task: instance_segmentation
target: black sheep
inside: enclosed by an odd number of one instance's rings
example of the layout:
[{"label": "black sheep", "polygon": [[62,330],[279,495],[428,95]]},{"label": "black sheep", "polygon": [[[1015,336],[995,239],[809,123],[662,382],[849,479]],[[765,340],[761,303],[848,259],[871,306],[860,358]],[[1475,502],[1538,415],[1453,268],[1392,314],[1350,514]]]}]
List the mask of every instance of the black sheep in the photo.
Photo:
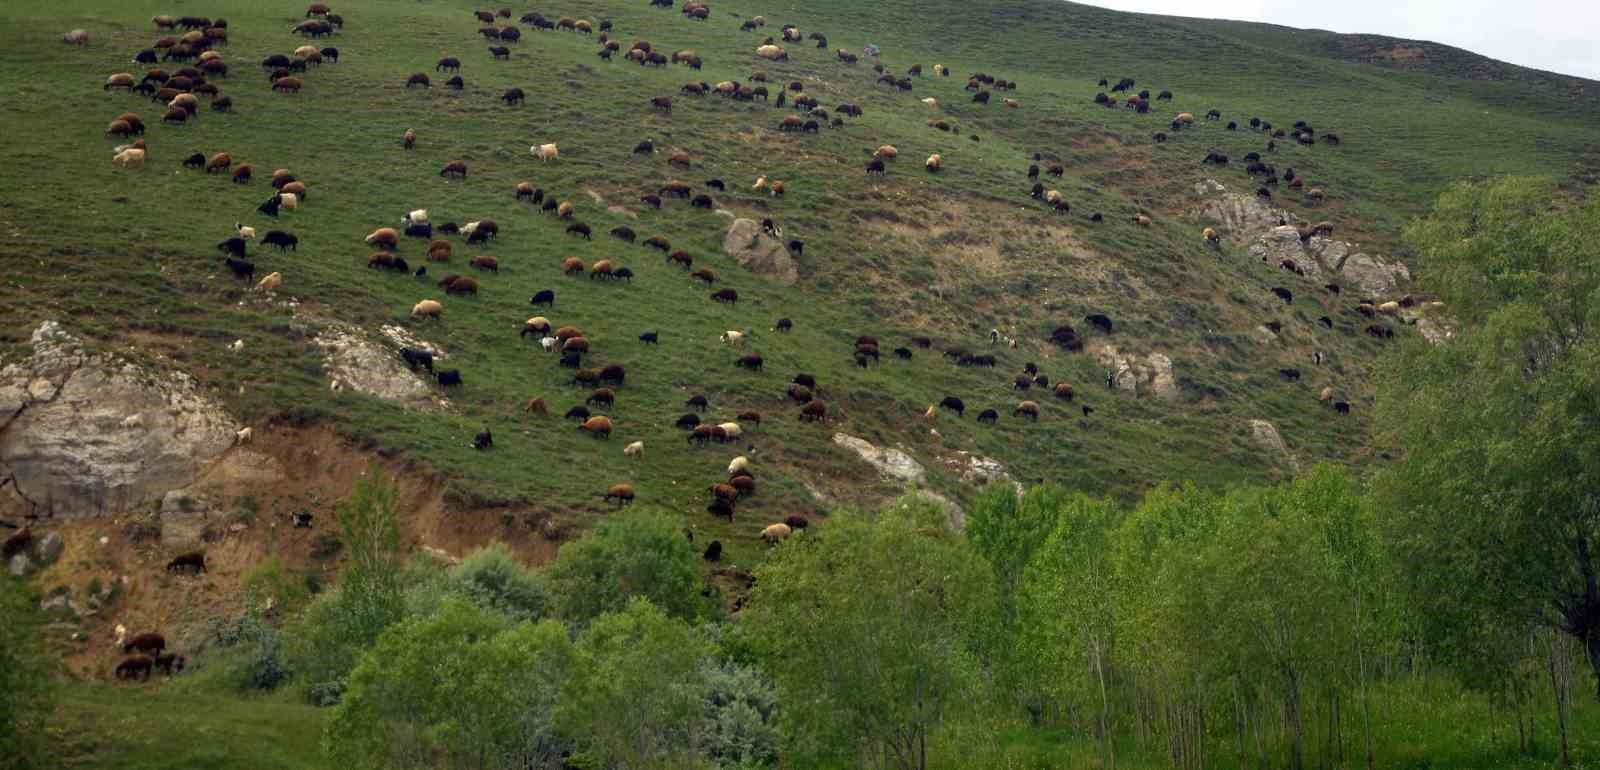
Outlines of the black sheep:
[{"label": "black sheep", "polygon": [[964,402],[959,398],[952,396],[948,396],[943,398],[940,403],[940,407],[954,411],[958,414],[958,417],[964,417]]},{"label": "black sheep", "polygon": [[714,540],[708,546],[703,554],[703,560],[710,562],[716,562],[720,560],[723,549],[722,543],[718,540]]},{"label": "black sheep", "polygon": [[678,418],[675,423],[675,427],[687,430],[691,430],[700,425],[701,421],[699,416],[693,413],[685,413]]},{"label": "black sheep", "polygon": [[244,260],[231,257],[225,259],[225,265],[232,271],[236,278],[240,278],[248,280],[253,280],[255,269],[254,263]]},{"label": "black sheep", "polygon": [[246,240],[236,236],[237,237],[232,237],[220,242],[216,246],[217,250],[221,251],[233,257],[245,257]]},{"label": "black sheep", "polygon": [[266,233],[263,237],[262,242],[266,244],[278,247],[280,251],[297,250],[298,239],[294,234],[284,231],[274,230]]},{"label": "black sheep", "polygon": [[578,405],[569,409],[563,417],[567,419],[576,419],[582,421],[589,419],[592,416],[590,410],[584,406]]},{"label": "black sheep", "polygon": [[425,349],[406,347],[399,350],[402,358],[412,370],[422,367],[431,373],[433,372],[433,353]]},{"label": "black sheep", "polygon": [[545,305],[550,305],[553,309],[555,298],[555,291],[546,289],[538,292],[531,298],[530,304],[534,306]]},{"label": "black sheep", "polygon": [[658,333],[655,331],[649,331],[639,335],[639,341],[649,344],[658,344]]},{"label": "black sheep", "polygon": [[459,386],[463,384],[459,369],[437,370],[435,376],[436,380],[441,387]]},{"label": "black sheep", "polygon": [[480,451],[489,449],[493,447],[493,440],[491,431],[486,429],[476,434],[471,444],[472,448]]}]

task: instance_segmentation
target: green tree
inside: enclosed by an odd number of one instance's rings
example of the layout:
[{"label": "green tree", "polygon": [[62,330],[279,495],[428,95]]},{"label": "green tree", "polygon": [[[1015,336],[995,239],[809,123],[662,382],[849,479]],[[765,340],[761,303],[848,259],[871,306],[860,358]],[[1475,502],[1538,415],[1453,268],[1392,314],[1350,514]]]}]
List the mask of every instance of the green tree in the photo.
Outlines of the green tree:
[{"label": "green tree", "polygon": [[1047,705],[1044,695],[1050,686],[1032,670],[1035,662],[1017,641],[1026,627],[1020,617],[1019,606],[1025,573],[1038,549],[1057,525],[1065,495],[1061,489],[1050,486],[1036,486],[1019,496],[1010,484],[991,484],[983,490],[968,511],[965,520],[965,533],[968,540],[994,571],[999,612],[994,634],[998,641],[996,663],[1000,692],[1011,696],[1027,710],[1035,723],[1044,718]]},{"label": "green tree", "polygon": [[684,523],[680,516],[638,509],[601,520],[594,532],[561,548],[556,560],[547,572],[560,617],[580,630],[600,614],[622,610],[633,597],[643,597],[672,616],[690,621],[707,613],[707,604],[703,598],[698,555],[683,533]]},{"label": "green tree", "polygon": [[449,572],[449,587],[482,607],[500,612],[513,620],[537,621],[547,614],[553,601],[548,584],[543,576],[526,568],[517,561],[504,543],[494,543],[470,554]]},{"label": "green tree", "polygon": [[712,647],[685,622],[670,616],[641,597],[634,597],[621,612],[605,613],[594,620],[578,639],[576,665],[557,716],[563,732],[584,750],[578,761],[591,768],[643,768],[673,757],[681,762],[702,752],[704,708],[708,687],[704,667]]},{"label": "green tree", "polygon": [[52,712],[53,703],[50,680],[49,654],[41,645],[37,634],[41,622],[38,597],[26,584],[7,575],[0,575],[0,770],[24,770],[44,766],[44,727]]},{"label": "green tree", "polygon": [[1391,515],[1389,534],[1433,649],[1456,656],[1466,671],[1495,661],[1472,653],[1502,647],[1482,635],[1503,628],[1550,627],[1571,635],[1583,646],[1600,689],[1600,564],[1596,563],[1600,532],[1600,343],[1589,327],[1600,328],[1600,198],[1578,207],[1563,201],[1549,181],[1513,178],[1457,186],[1441,196],[1431,215],[1408,228],[1405,236],[1449,311],[1461,322],[1451,338],[1433,347],[1417,342],[1404,346],[1380,397],[1380,421],[1404,459],[1380,477],[1378,488]]},{"label": "green tree", "polygon": [[345,680],[363,653],[385,630],[405,616],[404,554],[400,542],[396,488],[374,464],[357,483],[352,495],[338,506],[338,517],[348,560],[336,589],[320,596],[309,606],[294,630],[291,647],[294,671],[306,677],[307,690],[314,702],[328,704],[337,700],[345,685]]},{"label": "green tree", "polygon": [[757,582],[743,618],[766,658],[766,670],[776,678],[784,705],[783,718],[795,752],[840,764],[871,763],[915,770],[927,768],[929,738],[949,713],[985,696],[981,648],[996,612],[993,571],[960,536],[948,529],[944,512],[924,501],[907,500],[873,517],[846,512],[832,516],[828,526],[784,543],[757,572]]},{"label": "green tree", "polygon": [[1029,661],[1033,680],[1057,702],[1094,703],[1098,714],[1096,730],[1109,766],[1115,768],[1113,704],[1111,690],[1114,685],[1113,644],[1115,634],[1114,567],[1111,557],[1110,539],[1121,518],[1121,511],[1112,503],[1080,495],[1070,498],[1058,494],[1039,500],[1053,509],[1054,528],[1034,551],[1019,590],[1017,649],[1022,660]]},{"label": "green tree", "polygon": [[386,631],[353,671],[345,698],[328,714],[324,734],[324,748],[339,764],[361,768],[523,768],[548,763],[563,748],[554,731],[554,716],[566,681],[576,662],[566,628],[556,621],[512,625],[503,615],[451,598],[431,617],[407,619]]}]

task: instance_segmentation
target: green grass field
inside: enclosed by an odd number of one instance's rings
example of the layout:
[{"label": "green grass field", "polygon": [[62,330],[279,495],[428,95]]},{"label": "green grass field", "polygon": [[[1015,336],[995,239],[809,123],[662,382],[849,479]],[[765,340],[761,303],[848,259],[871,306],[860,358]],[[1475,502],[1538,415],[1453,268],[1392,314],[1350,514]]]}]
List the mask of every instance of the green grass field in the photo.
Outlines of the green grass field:
[{"label": "green grass field", "polygon": [[[806,481],[857,495],[874,488],[869,469],[828,441],[835,430],[906,447],[933,469],[933,485],[959,496],[960,482],[939,463],[964,451],[1000,458],[1016,478],[1129,497],[1159,480],[1260,481],[1289,472],[1251,445],[1246,419],[1272,419],[1301,461],[1363,462],[1371,378],[1384,346],[1360,334],[1352,306],[1227,247],[1219,257],[1199,243],[1187,191],[1208,174],[1248,190],[1242,168],[1207,171],[1197,161],[1213,148],[1241,157],[1265,138],[1206,123],[1159,147],[1149,139],[1171,117],[1164,103],[1145,117],[1092,104],[1098,78],[1127,76],[1177,95],[1169,109],[1311,123],[1344,136],[1342,148],[1281,141],[1277,158],[1328,189],[1330,204],[1307,218],[1334,218],[1346,237],[1392,247],[1399,226],[1452,179],[1514,171],[1572,176],[1587,151],[1598,103],[1517,82],[1474,81],[1338,61],[1296,42],[1293,30],[1129,15],[1043,0],[989,10],[947,1],[717,3],[704,24],[639,2],[541,3],[541,13],[612,20],[617,39],[701,53],[704,71],[601,61],[593,37],[528,29],[509,62],[492,62],[467,3],[391,0],[345,9],[341,62],[311,69],[299,95],[272,94],[257,61],[308,42],[290,33],[301,4],[17,1],[0,10],[0,83],[6,90],[0,178],[0,354],[16,352],[40,319],[58,318],[104,347],[197,375],[246,420],[320,420],[448,474],[463,505],[509,501],[584,518],[604,511],[598,495],[612,482],[634,481],[643,500],[703,518],[704,493],[736,449],[689,449],[672,423],[693,392],[710,396],[712,418],[755,409],[768,418],[747,442],[760,448],[761,494],[742,509],[736,540],[749,547],[760,518],[815,507]],[[421,414],[361,395],[330,393],[320,360],[283,301],[292,296],[302,316],[404,326],[445,349],[467,380],[443,413]],[[100,86],[156,37],[154,13],[226,15],[232,112],[161,126],[159,105]],[[411,304],[443,293],[430,283],[365,269],[364,234],[422,206],[439,222],[495,218],[502,235],[484,251],[457,247],[456,271],[472,253],[495,254],[502,267],[475,298],[447,298],[441,323],[408,320]],[[558,291],[552,322],[581,326],[595,344],[594,362],[626,364],[611,441],[593,441],[558,415],[587,395],[553,359],[517,336],[535,290]],[[674,177],[700,188],[712,177],[729,182],[716,205],[745,217],[771,216],[806,243],[799,284],[786,288],[747,273],[720,252],[726,217],[671,201],[658,213],[636,199]],[[1119,349],[1170,354],[1184,395],[1174,403],[1112,395],[1092,357],[1052,349],[1048,332],[1094,311],[1112,315]],[[745,80],[756,69],[770,73],[772,89],[796,79],[828,109],[848,100],[866,111],[845,127],[799,137],[775,130],[785,108],[676,94],[685,81]],[[273,302],[229,276],[213,248],[238,222],[298,233],[297,252],[253,248],[258,274],[281,270],[286,286]],[[603,235],[619,224],[667,237],[741,293],[736,307],[707,301],[708,290],[650,251]],[[1011,418],[1011,378],[1027,360],[1082,394],[1072,405],[1041,397],[1046,415],[1036,425]],[[956,76],[918,79],[910,94],[875,85],[870,62],[845,66],[830,51],[871,43],[891,71],[943,62]],[[145,115],[151,162],[143,170],[115,170],[104,125],[125,109]],[[1056,218],[1027,197],[1026,165],[1035,151],[1067,163],[1060,188],[1074,209]],[[511,196],[523,179],[572,204],[597,235],[587,243]],[[271,169],[284,167],[308,183],[310,200],[274,223],[255,213]],[[891,349],[913,334],[933,335],[936,349],[861,370],[849,358],[857,334],[876,334]],[[825,428],[799,424],[783,386],[800,371],[816,374],[833,419]],[[985,348],[991,326],[1020,338],[995,369],[957,369],[937,354],[944,347]],[[752,50],[783,22],[828,34],[830,50],[790,43],[791,62],[766,64]],[[963,83],[973,70],[1017,80],[1019,109],[971,104]],[[248,187],[179,166],[191,152],[227,152],[258,170]],[[556,266],[567,256],[620,261],[638,275],[630,285],[563,277]],[[921,411],[950,394],[1003,413],[996,428],[941,415],[931,436]],[[465,90],[403,88],[408,73],[429,72],[444,54],[462,58]],[[723,329],[749,329],[766,371],[744,372],[717,337]],[[629,152],[643,138],[693,154],[689,171]],[[861,173],[872,147],[897,144],[901,157],[881,180]],[[1357,413],[1337,420],[1314,397],[1327,384],[1351,394]],[[1311,349],[1329,352],[1335,363],[1286,384],[1276,370],[1306,364]],[[748,189],[757,175],[786,180],[788,195],[777,200]],[[1262,344],[1253,329],[1269,316],[1286,322],[1279,342]],[[495,430],[496,451],[477,454],[466,443],[484,425]],[[79,26],[94,37],[85,50],[61,45],[58,34]],[[441,180],[439,167],[456,158],[471,164],[466,181]],[[527,105],[507,108],[496,97],[511,85],[527,90]],[[541,164],[528,145],[559,142],[561,159]],[[738,31],[740,20],[760,12],[773,22],[759,34]],[[521,406],[542,394],[556,416],[533,419]],[[1288,282],[1298,298],[1287,310],[1266,289]],[[936,113],[961,127],[959,138],[924,125]],[[1327,312],[1354,333],[1324,332],[1314,319]],[[650,110],[649,96],[675,95],[670,117]],[[644,439],[645,460],[626,462],[621,446]],[[919,166],[934,151],[947,161],[937,177]],[[777,317],[794,318],[792,335],[769,332]],[[1156,216],[1148,230],[1127,222],[1137,210]],[[400,256],[421,263],[422,243],[407,242]],[[420,135],[414,152],[399,148],[406,127]],[[647,329],[661,333],[659,347],[635,341]]]}]

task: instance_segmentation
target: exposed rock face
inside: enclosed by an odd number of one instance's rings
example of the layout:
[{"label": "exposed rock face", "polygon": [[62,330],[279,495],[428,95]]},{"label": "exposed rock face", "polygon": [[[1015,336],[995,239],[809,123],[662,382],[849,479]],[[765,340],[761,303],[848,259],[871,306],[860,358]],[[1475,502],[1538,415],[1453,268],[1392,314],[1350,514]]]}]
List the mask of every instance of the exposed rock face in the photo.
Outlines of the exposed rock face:
[{"label": "exposed rock face", "polygon": [[32,334],[32,359],[0,368],[0,479],[11,480],[12,499],[0,502],[41,517],[83,517],[130,510],[192,481],[197,471],[232,446],[238,426],[222,407],[201,394],[195,382],[185,373],[155,374],[109,355],[90,355],[83,350],[81,342],[52,321],[46,321]]},{"label": "exposed rock face", "polygon": [[723,243],[723,249],[730,256],[734,257],[740,265],[751,272],[766,276],[785,285],[793,285],[798,279],[798,269],[784,244],[762,231],[760,223],[750,219],[736,219],[729,228]]},{"label": "exposed rock face", "polygon": [[64,549],[64,540],[59,532],[50,532],[39,542],[37,555],[42,565],[48,566],[54,563],[60,556]]},{"label": "exposed rock face", "polygon": [[1249,235],[1278,226],[1280,219],[1289,216],[1285,210],[1272,207],[1256,195],[1226,194],[1226,187],[1217,181],[1208,179],[1195,185],[1196,194],[1204,198],[1201,215],[1215,221],[1224,235],[1239,237]]},{"label": "exposed rock face", "polygon": [[[356,391],[414,408],[432,407],[436,401],[434,392],[419,374],[411,371],[394,350],[370,339],[359,330],[342,324],[330,324],[317,335],[316,343],[322,349],[326,369],[337,383]],[[432,350],[437,361],[447,358],[442,351],[417,340],[400,327],[383,327],[383,335],[397,347],[414,347]]]},{"label": "exposed rock face", "polygon": [[1269,421],[1262,419],[1250,419],[1248,423],[1252,441],[1261,449],[1276,459],[1286,463],[1294,468],[1298,468],[1298,464],[1288,448],[1286,443],[1274,425]]},{"label": "exposed rock face", "polygon": [[1163,353],[1153,352],[1141,358],[1136,354],[1120,352],[1115,346],[1103,343],[1092,352],[1096,358],[1111,371],[1113,386],[1136,396],[1143,390],[1163,399],[1175,401],[1181,394],[1173,370],[1171,359]]},{"label": "exposed rock face", "polygon": [[1391,295],[1411,278],[1405,265],[1382,256],[1360,252],[1356,246],[1347,242],[1320,236],[1301,241],[1296,225],[1303,224],[1298,218],[1282,209],[1275,208],[1256,195],[1229,192],[1221,183],[1209,179],[1195,185],[1195,193],[1202,198],[1199,214],[1216,222],[1220,229],[1233,240],[1249,243],[1248,254],[1276,266],[1289,259],[1309,278],[1320,281],[1340,277],[1363,296],[1376,298]]},{"label": "exposed rock face", "polygon": [[211,506],[206,499],[194,496],[184,490],[174,490],[164,495],[160,515],[160,539],[163,546],[185,549],[197,548],[204,542],[212,516]]},{"label": "exposed rock face", "polygon": [[863,439],[837,432],[833,437],[834,443],[852,450],[886,476],[915,484],[921,484],[926,478],[926,469],[907,453],[895,448],[882,449]]}]

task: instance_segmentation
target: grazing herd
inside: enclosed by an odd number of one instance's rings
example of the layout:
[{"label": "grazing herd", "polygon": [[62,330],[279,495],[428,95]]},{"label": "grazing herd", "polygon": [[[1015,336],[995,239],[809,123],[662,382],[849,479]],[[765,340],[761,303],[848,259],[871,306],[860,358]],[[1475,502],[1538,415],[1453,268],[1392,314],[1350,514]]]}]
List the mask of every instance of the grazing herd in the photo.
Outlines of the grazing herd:
[{"label": "grazing herd", "polygon": [[[161,15],[151,20],[163,36],[133,58],[151,68],[141,76],[119,71],[106,78],[102,90],[141,95],[160,105],[162,132],[200,119],[202,96],[216,113],[233,110],[233,99],[220,90],[231,70],[220,50],[228,45],[228,21],[218,18]],[[592,390],[564,416],[578,422],[578,430],[599,440],[637,429],[606,414],[624,395],[624,364],[597,364],[608,341],[534,315],[518,331],[573,372],[572,383]],[[423,207],[407,212],[396,226],[376,226],[363,241],[373,249],[364,263],[371,270],[429,280],[428,269],[451,264],[457,247],[443,236],[459,236],[471,247],[495,243],[501,228],[492,218],[434,224]],[[648,109],[665,121],[694,98],[715,95],[795,110],[777,120],[775,130],[807,137],[865,114],[853,101],[824,108],[800,80],[782,84],[758,69],[746,81],[688,82],[674,95],[648,96]],[[311,86],[319,68],[339,62],[340,49],[307,44],[260,61],[272,92],[291,95]],[[239,223],[216,246],[223,268],[240,280],[254,281],[258,269],[249,250],[252,242],[275,249],[280,258],[299,250],[300,236],[276,227],[257,236],[256,228]],[[740,291],[719,282],[716,272],[659,234],[642,238],[630,226],[609,229],[615,240],[661,251],[666,261],[709,289],[708,298],[739,313]],[[729,421],[701,421],[709,400],[698,393],[685,403],[693,409],[674,420],[692,446],[735,443],[761,424],[760,412],[745,410]],[[138,169],[151,160],[144,118],[131,110],[111,119],[104,134],[127,144],[116,146],[112,162],[121,169]],[[570,201],[526,181],[515,184],[512,199],[564,222],[566,235],[591,240],[593,232]],[[519,266],[485,253],[466,259],[475,276],[447,273],[434,283],[450,303],[478,295],[484,284]],[[804,52],[784,47],[810,40],[826,52],[827,35],[784,25],[777,37],[762,36],[765,17],[745,19],[739,28],[763,37],[752,52],[761,62],[782,63]],[[537,33],[551,30],[598,36],[599,56],[608,62],[622,47],[608,22],[527,13],[519,21]],[[1280,184],[1301,191],[1307,205],[1319,205],[1327,194],[1290,168],[1279,171],[1254,151],[1244,158],[1248,178],[1260,180],[1259,194],[1269,199]],[[708,512],[733,520],[736,503],[755,494],[755,480],[746,455],[729,464],[729,478],[711,485]],[[308,184],[285,168],[271,171],[272,193],[255,211],[273,222],[310,204]],[[473,12],[492,61],[509,60],[524,35],[505,10]],[[780,398],[794,402],[800,423],[824,423],[832,416],[813,375],[800,373],[788,383]],[[1072,210],[1062,193],[1037,181],[1042,174],[1057,180],[1066,173],[1063,162],[1035,153],[1026,172],[1031,197],[1059,216]],[[619,258],[588,263],[571,256],[558,266],[562,275],[589,279],[578,285],[631,283],[636,273]],[[219,151],[189,155],[182,165],[201,175],[225,176],[238,185],[252,185],[256,167]],[[639,196],[640,203],[659,210],[669,201],[687,201],[691,209],[716,209],[717,199],[682,180],[670,179]],[[1171,91],[1133,93],[1136,81],[1125,77],[1094,96],[1094,103],[1149,114],[1152,102],[1173,100]],[[692,49],[667,52],[639,39],[621,57],[642,66],[702,68],[706,61]],[[1006,108],[1019,109],[1017,81],[976,71],[965,82],[973,104],[989,105],[994,94]],[[1266,135],[1265,152],[1275,152],[1277,138],[1339,146],[1340,137],[1297,120],[1289,131],[1252,117],[1248,126]],[[432,89],[433,77],[448,76],[446,88],[463,89],[463,59],[447,55],[404,78],[404,89]],[[312,3],[290,32],[315,39],[338,35],[346,21],[324,3]],[[408,368],[428,372],[441,388],[462,387],[467,379],[460,368],[436,369],[432,351],[407,347],[399,352]],[[1047,388],[1060,402],[1074,402],[1073,385],[1049,380],[1031,363],[1011,379],[1013,389]],[[924,70],[919,63],[897,76],[875,62],[876,83],[892,92],[913,91]],[[1152,140],[1166,144],[1205,127],[1190,112],[1178,112]],[[864,334],[856,339],[850,360],[863,370],[881,363],[879,339]],[[993,368],[997,356],[952,346],[943,354],[958,367]],[[885,143],[871,152],[865,174],[886,177],[901,151]],[[154,657],[138,654],[118,666],[117,675],[144,676],[162,665],[159,646]],[[419,321],[445,321],[446,301],[426,296],[413,304],[410,315]],[[1046,340],[1071,353],[1083,350],[1082,334],[1062,324]],[[754,377],[764,374],[767,362],[758,351],[742,351],[730,364]],[[763,528],[762,539],[778,542],[807,525],[801,516]],[[440,179],[465,185],[474,179],[465,160],[451,160],[438,170]],[[895,358],[906,362],[933,344],[927,337],[910,337],[891,349]],[[1011,417],[1036,422],[1050,415],[1038,401],[1022,400],[1009,410]],[[560,163],[559,145],[553,141],[531,145],[528,153],[542,164]],[[950,394],[924,412],[932,420],[942,410],[964,418],[964,399]],[[636,498],[632,483],[618,483],[607,489],[601,500],[625,506]],[[960,160],[935,151],[921,164],[929,175],[943,174]],[[870,45],[858,53],[834,48],[834,57],[847,68],[881,53]],[[788,185],[763,175],[751,187],[781,201]],[[556,315],[556,288],[539,289],[529,304]],[[184,554],[168,569],[205,571],[204,554]],[[508,88],[497,98],[507,107],[522,107],[530,98],[523,88]],[[271,270],[256,286],[263,292],[279,291],[286,279],[284,270]],[[708,21],[710,6],[690,1],[681,8],[687,20]],[[670,151],[668,166],[692,169],[696,159],[682,148]],[[399,255],[407,238],[428,244],[414,264]],[[720,341],[741,350],[750,339],[749,331],[727,330]],[[1104,314],[1090,314],[1084,321],[1101,334],[1112,333],[1112,320]],[[936,115],[927,126],[959,137],[961,128]],[[470,444],[479,451],[493,450],[493,435],[485,428]],[[624,456],[642,461],[645,443],[635,440],[624,447]],[[977,423],[998,424],[1002,409],[982,408]],[[88,32],[72,30],[62,40],[77,47],[88,44]],[[408,128],[400,138],[403,151],[416,148],[419,133]],[[721,178],[706,180],[705,189],[725,196],[729,185]],[[1302,239],[1332,233],[1331,223],[1303,229]],[[1123,221],[1151,228],[1152,215],[1137,211]],[[660,332],[648,329],[637,336],[641,344],[661,345]],[[544,397],[530,399],[527,412],[549,416]],[[1201,236],[1215,249],[1223,242],[1217,230],[1207,226]],[[1229,166],[1228,155],[1212,150],[1203,163]],[[1374,323],[1366,332],[1379,340],[1393,335],[1388,327]],[[782,227],[766,218],[762,230],[783,242]],[[783,317],[771,327],[776,334],[792,331],[795,322]],[[655,141],[645,138],[632,153],[655,154]],[[796,257],[804,255],[802,240],[789,239],[786,248]],[[1222,123],[1223,113],[1215,108],[1204,114],[1206,123]],[[1272,293],[1292,305],[1291,290],[1277,286]],[[720,558],[720,541],[705,549],[707,560]],[[932,64],[934,78],[950,77],[948,66]],[[1090,224],[1108,221],[1099,211],[1084,214]],[[937,111],[940,100],[926,96],[919,101]],[[185,65],[171,73],[157,66],[169,62]],[[670,8],[673,0],[651,0],[651,6]],[[1394,313],[1382,305],[1365,314]],[[1348,414],[1349,404],[1339,400],[1336,410]],[[1239,123],[1229,121],[1225,131],[1240,131]],[[1085,419],[1094,410],[1078,401]],[[162,670],[183,665],[181,656]],[[996,330],[989,345],[1002,342]]]}]

